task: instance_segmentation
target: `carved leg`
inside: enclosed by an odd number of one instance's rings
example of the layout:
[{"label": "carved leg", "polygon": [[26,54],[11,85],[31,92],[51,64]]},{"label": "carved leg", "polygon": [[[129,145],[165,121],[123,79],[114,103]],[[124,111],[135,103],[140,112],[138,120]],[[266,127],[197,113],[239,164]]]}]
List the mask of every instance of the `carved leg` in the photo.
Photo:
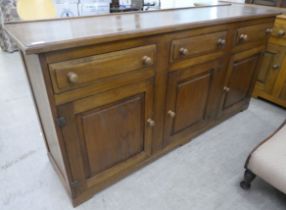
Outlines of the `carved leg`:
[{"label": "carved leg", "polygon": [[255,179],[256,175],[249,170],[246,170],[244,174],[244,179],[245,180],[241,181],[240,185],[242,189],[247,190],[249,190],[251,187],[251,182]]}]

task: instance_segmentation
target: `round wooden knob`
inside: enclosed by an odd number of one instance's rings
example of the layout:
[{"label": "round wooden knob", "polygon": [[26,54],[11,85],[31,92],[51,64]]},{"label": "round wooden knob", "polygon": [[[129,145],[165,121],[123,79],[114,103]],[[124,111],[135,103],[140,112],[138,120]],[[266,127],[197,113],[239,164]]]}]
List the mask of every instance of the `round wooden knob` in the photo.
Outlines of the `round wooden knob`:
[{"label": "round wooden knob", "polygon": [[146,66],[152,65],[153,63],[152,58],[148,57],[149,56],[145,56],[141,59],[143,60],[143,64]]},{"label": "round wooden knob", "polygon": [[273,29],[271,28],[267,28],[266,31],[267,34],[271,34],[273,31]]},{"label": "round wooden knob", "polygon": [[73,72],[69,72],[67,75],[68,81],[71,83],[77,83],[79,79],[78,75],[77,74]]},{"label": "round wooden knob", "polygon": [[228,87],[224,87],[224,91],[229,92],[230,90],[230,88]]},{"label": "round wooden knob", "polygon": [[241,34],[240,37],[240,41],[244,41],[243,42],[248,40],[248,35],[246,34]]},{"label": "round wooden knob", "polygon": [[176,115],[176,113],[171,110],[170,111],[169,109],[168,114],[171,118],[174,118]]},{"label": "round wooden knob", "polygon": [[224,47],[226,43],[226,40],[222,38],[219,38],[217,42],[218,46],[220,47]]},{"label": "round wooden knob", "polygon": [[180,55],[185,56],[187,56],[189,54],[189,50],[186,48],[182,48],[179,50],[180,54]]},{"label": "round wooden knob", "polygon": [[280,38],[281,37],[285,35],[285,31],[283,30],[279,30],[277,34]]},{"label": "round wooden knob", "polygon": [[155,121],[153,121],[153,120],[149,118],[147,121],[147,122],[150,127],[154,127],[155,125]]},{"label": "round wooden knob", "polygon": [[275,64],[271,67],[276,70],[280,68],[280,65],[279,64]]}]

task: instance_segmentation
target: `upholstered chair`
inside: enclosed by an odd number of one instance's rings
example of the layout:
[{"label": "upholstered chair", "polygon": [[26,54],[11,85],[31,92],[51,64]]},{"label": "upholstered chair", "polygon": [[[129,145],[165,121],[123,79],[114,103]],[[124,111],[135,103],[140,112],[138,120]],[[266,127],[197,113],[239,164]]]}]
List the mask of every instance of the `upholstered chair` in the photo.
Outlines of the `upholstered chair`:
[{"label": "upholstered chair", "polygon": [[273,186],[277,189],[286,194],[286,120],[273,134],[255,148],[249,156],[247,160],[245,165],[245,169],[244,180],[240,184],[241,187],[246,190],[250,189],[251,183],[255,178],[257,176],[261,178]]}]

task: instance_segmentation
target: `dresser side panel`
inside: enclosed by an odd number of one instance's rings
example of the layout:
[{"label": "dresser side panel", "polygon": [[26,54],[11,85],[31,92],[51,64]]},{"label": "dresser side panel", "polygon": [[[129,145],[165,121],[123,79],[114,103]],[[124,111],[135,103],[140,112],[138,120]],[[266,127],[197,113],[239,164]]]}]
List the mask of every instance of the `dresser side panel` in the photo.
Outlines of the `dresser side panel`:
[{"label": "dresser side panel", "polygon": [[70,188],[68,180],[67,173],[63,157],[63,155],[56,130],[55,123],[48,95],[47,89],[43,75],[43,71],[41,67],[40,60],[38,55],[22,55],[23,60],[24,62],[27,75],[30,85],[31,91],[33,95],[35,107],[38,114],[39,119],[42,129],[43,135],[47,148],[49,157],[53,165],[58,173],[69,193],[70,193]]}]

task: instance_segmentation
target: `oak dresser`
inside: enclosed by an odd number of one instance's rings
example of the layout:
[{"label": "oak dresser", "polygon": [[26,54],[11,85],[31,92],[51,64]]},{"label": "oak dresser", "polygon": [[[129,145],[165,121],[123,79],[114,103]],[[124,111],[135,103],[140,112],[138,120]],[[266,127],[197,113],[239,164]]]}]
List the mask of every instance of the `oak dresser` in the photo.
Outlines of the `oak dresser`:
[{"label": "oak dresser", "polygon": [[252,93],[267,40],[270,34],[277,11],[264,7],[230,4],[220,6],[169,10],[137,13],[117,14],[94,17],[88,17],[22,22],[6,24],[5,29],[17,43],[20,49],[40,120],[50,160],[62,181],[75,207],[89,198],[95,193],[175,148],[188,142],[196,136],[233,115],[247,109]]}]

